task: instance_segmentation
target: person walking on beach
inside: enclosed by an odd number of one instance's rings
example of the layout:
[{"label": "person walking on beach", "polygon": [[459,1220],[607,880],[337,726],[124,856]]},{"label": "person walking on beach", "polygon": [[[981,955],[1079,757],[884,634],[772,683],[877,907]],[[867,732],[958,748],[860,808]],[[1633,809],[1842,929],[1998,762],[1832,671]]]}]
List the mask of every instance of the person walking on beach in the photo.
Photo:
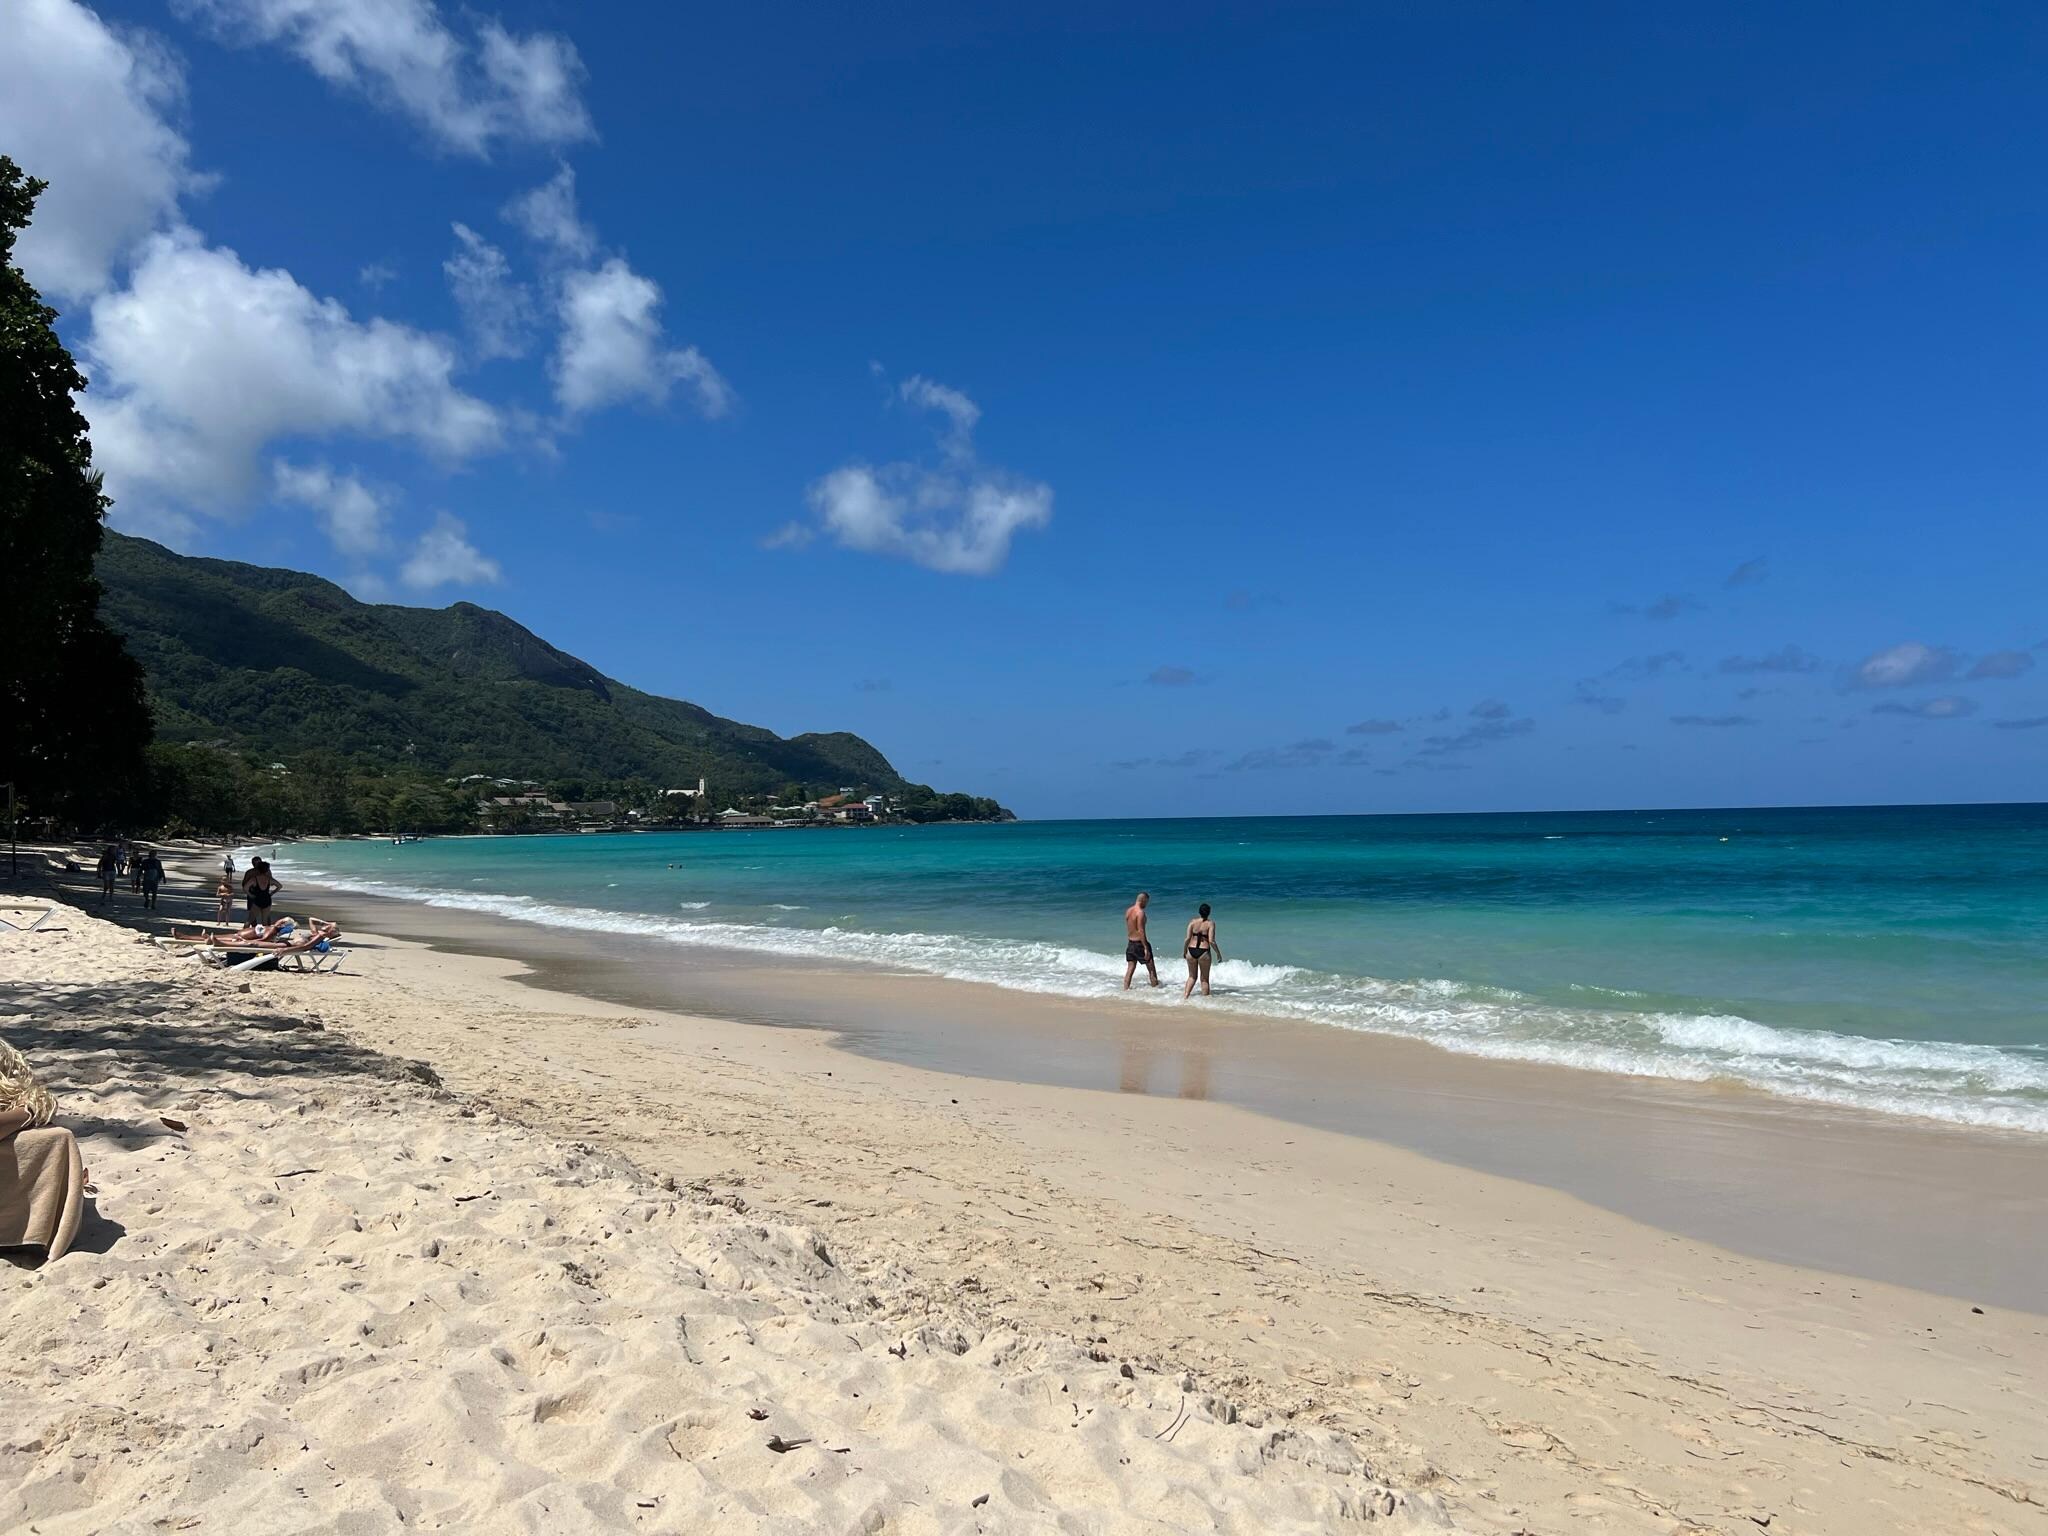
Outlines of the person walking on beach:
[{"label": "person walking on beach", "polygon": [[144,865],[149,853],[146,849],[139,847],[131,851],[129,869],[131,893],[141,893],[144,885]]},{"label": "person walking on beach", "polygon": [[1216,942],[1216,929],[1209,904],[1201,903],[1197,917],[1189,922],[1184,942],[1183,954],[1188,966],[1188,976],[1183,995],[1184,1002],[1190,996],[1198,980],[1205,996],[1211,996],[1210,975],[1212,960],[1221,957]]},{"label": "person walking on beach", "polygon": [[139,866],[143,904],[146,909],[155,909],[157,905],[157,895],[165,874],[164,866],[156,850],[151,848],[144,855]]},{"label": "person walking on beach", "polygon": [[231,883],[236,879],[237,869],[233,853],[231,850],[223,854],[222,865],[223,879],[227,882]]},{"label": "person walking on beach", "polygon": [[1146,968],[1152,987],[1160,987],[1154,954],[1148,938],[1146,910],[1149,904],[1149,893],[1141,891],[1124,915],[1127,933],[1125,957],[1127,963],[1123,986],[1125,990],[1130,990],[1137,965],[1142,963]]},{"label": "person walking on beach", "polygon": [[248,923],[253,926],[265,922],[276,892],[282,888],[271,872],[267,861],[260,857],[254,857],[249,870],[242,880]]},{"label": "person walking on beach", "polygon": [[118,865],[116,851],[112,845],[104,846],[97,862],[96,870],[100,883],[100,900],[105,901],[111,898],[115,892]]},{"label": "person walking on beach", "polygon": [[217,906],[217,922],[224,923],[230,919],[234,897],[234,887],[228,874],[223,874],[216,888]]}]

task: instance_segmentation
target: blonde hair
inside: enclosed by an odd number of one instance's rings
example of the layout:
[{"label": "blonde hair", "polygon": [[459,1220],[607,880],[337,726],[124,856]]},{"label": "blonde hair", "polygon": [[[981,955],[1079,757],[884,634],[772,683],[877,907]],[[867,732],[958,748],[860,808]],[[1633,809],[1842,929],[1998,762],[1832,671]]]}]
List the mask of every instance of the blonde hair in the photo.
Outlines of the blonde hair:
[{"label": "blonde hair", "polygon": [[39,1082],[24,1056],[0,1039],[0,1111],[23,1110],[28,1111],[30,1127],[48,1126],[54,1116],[55,1106],[51,1093]]}]

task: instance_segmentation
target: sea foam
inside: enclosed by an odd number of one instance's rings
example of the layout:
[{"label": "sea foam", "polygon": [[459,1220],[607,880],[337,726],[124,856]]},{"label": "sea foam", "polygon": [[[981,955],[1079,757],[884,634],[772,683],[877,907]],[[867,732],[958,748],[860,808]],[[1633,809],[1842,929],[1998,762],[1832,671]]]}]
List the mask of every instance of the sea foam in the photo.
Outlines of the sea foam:
[{"label": "sea foam", "polygon": [[[2048,1058],[2022,1051],[1953,1042],[1879,1039],[1820,1030],[1782,1028],[1733,1015],[1632,1012],[1601,1006],[1570,1008],[1545,1004],[1508,990],[1438,978],[1390,979],[1338,975],[1289,966],[1226,959],[1212,968],[1217,1004],[1242,1012],[1421,1040],[1459,1054],[1674,1081],[1731,1081],[1777,1096],[1889,1114],[2048,1134]],[[668,917],[554,903],[519,894],[426,888],[303,868],[295,873],[336,889],[560,927],[820,961],[858,963],[1046,995],[1085,998],[1105,995],[1122,985],[1122,955],[1051,943],[921,932],[877,932],[836,925],[813,928]],[[1139,989],[1132,1000],[1155,1006],[1179,1001],[1177,989]]]}]

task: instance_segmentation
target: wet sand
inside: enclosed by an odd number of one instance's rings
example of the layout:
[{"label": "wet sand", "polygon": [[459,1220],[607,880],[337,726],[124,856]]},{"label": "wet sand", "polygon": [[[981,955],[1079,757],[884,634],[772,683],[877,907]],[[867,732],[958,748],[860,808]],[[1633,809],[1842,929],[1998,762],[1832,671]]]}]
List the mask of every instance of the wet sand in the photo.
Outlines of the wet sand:
[{"label": "wet sand", "polygon": [[1635,1220],[1757,1258],[1889,1282],[1978,1302],[2048,1313],[2048,1137],[1941,1125],[1783,1100],[1726,1085],[1680,1083],[1464,1057],[1416,1042],[1230,1013],[1223,996],[1208,1005],[1159,1009],[1113,995],[1098,1002],[1035,996],[911,973],[778,959],[569,930],[349,893],[321,893],[321,915],[454,953],[505,957],[529,968],[533,986],[610,1001],[778,1027],[828,1030],[839,1047],[877,1060],[987,1079],[1222,1102],[1288,1123],[1378,1140],[1467,1168],[1555,1188]]}]

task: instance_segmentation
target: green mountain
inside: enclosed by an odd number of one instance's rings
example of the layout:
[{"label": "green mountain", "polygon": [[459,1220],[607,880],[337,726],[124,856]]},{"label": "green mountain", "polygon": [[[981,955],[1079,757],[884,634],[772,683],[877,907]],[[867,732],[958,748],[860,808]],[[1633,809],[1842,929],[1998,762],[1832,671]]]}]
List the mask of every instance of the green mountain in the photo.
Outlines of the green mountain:
[{"label": "green mountain", "polygon": [[628,687],[544,641],[502,613],[464,602],[436,610],[360,602],[332,583],[304,573],[180,555],[152,542],[108,531],[98,564],[104,616],[143,665],[160,743],[216,743],[284,761],[306,751],[448,775],[479,773],[543,781],[641,779],[673,787],[708,777],[721,793],[773,793],[793,783],[812,791],[855,785],[900,792],[906,783],[879,750],[850,732],[788,737]]}]

